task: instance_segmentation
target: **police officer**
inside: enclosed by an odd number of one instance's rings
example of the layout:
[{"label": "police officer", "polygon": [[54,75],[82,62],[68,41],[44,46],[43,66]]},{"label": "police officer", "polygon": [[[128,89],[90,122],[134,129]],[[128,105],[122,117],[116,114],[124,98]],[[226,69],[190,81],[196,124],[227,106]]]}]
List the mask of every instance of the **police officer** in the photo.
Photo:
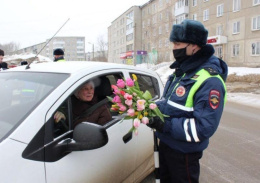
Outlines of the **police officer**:
[{"label": "police officer", "polygon": [[155,117],[150,120],[148,126],[156,130],[156,135],[160,139],[159,150],[160,179],[162,183],[195,183],[199,182],[200,166],[199,162],[203,152],[207,147],[209,143],[209,139],[216,131],[220,121],[226,98],[226,92],[225,81],[227,77],[227,66],[224,61],[214,56],[214,50],[213,46],[207,44],[208,32],[200,22],[192,20],[185,20],[180,24],[173,25],[169,40],[173,43],[173,54],[176,61],[169,68],[175,69],[173,74],[169,76],[168,80],[166,83],[162,99],[157,104],[162,113],[170,116],[165,118],[165,122],[162,122],[159,117]]},{"label": "police officer", "polygon": [[62,49],[58,48],[59,49],[55,49],[53,53],[54,57],[54,62],[56,62],[65,61],[64,56],[64,51]]}]

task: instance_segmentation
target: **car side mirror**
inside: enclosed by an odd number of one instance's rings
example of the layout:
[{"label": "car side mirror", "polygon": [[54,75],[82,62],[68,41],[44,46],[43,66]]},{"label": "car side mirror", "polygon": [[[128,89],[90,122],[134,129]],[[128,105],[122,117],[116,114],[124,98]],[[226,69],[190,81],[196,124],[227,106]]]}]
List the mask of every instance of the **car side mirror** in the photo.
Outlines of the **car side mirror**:
[{"label": "car side mirror", "polygon": [[83,122],[79,124],[74,128],[73,136],[73,140],[74,140],[77,147],[77,150],[87,150],[96,149],[101,147],[107,144],[108,140],[108,136],[105,128],[104,127],[93,123]]}]

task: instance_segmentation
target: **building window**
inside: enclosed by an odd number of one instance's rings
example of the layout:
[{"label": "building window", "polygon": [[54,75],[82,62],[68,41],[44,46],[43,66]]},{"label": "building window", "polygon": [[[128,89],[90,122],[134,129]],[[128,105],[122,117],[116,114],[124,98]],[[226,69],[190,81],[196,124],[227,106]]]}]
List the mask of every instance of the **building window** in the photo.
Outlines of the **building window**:
[{"label": "building window", "polygon": [[252,19],[252,30],[260,30],[260,15],[256,17],[253,17]]},{"label": "building window", "polygon": [[203,12],[203,21],[205,21],[209,20],[209,9],[205,10]]},{"label": "building window", "polygon": [[192,6],[197,6],[197,0],[192,0]]},{"label": "building window", "polygon": [[239,54],[239,44],[234,44],[232,49],[233,51],[232,50],[232,55],[233,57],[237,57]]},{"label": "building window", "polygon": [[162,40],[159,40],[159,48],[162,48]]},{"label": "building window", "polygon": [[223,55],[223,47],[221,46],[217,46],[215,49],[215,53],[217,57],[222,59]]},{"label": "building window", "polygon": [[219,4],[221,5],[217,5],[217,17],[223,16],[224,8],[224,4]]},{"label": "building window", "polygon": [[169,23],[165,24],[165,28],[166,32],[169,32],[169,24],[167,24]]},{"label": "building window", "polygon": [[163,17],[162,13],[160,13],[159,18],[161,22],[163,18]]},{"label": "building window", "polygon": [[193,20],[197,20],[197,14],[193,14],[192,17]]},{"label": "building window", "polygon": [[252,55],[257,56],[259,56],[260,54],[260,42],[254,42],[256,43],[252,43]]},{"label": "building window", "polygon": [[186,20],[186,15],[184,14],[185,15],[181,15],[177,17],[176,18],[175,23],[178,24],[180,24],[185,18]]},{"label": "building window", "polygon": [[217,25],[216,31],[216,35],[223,35],[223,27],[224,26],[220,25],[218,27]]},{"label": "building window", "polygon": [[239,11],[241,8],[241,0],[233,0],[233,12]]},{"label": "building window", "polygon": [[133,33],[130,34],[126,36],[126,41],[130,41],[133,40]]},{"label": "building window", "polygon": [[260,0],[253,0],[253,6],[258,5],[260,4]]},{"label": "building window", "polygon": [[234,23],[233,24],[233,34],[238,34],[240,31],[240,22],[239,21]]},{"label": "building window", "polygon": [[163,27],[159,26],[159,34],[162,34],[162,28]]}]

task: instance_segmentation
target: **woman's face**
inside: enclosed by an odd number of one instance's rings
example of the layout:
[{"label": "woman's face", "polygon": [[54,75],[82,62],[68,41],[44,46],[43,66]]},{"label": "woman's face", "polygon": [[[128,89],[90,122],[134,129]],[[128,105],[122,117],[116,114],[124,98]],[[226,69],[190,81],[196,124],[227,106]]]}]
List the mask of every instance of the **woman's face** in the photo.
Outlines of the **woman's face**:
[{"label": "woman's face", "polygon": [[91,101],[93,99],[94,93],[94,88],[92,84],[91,83],[87,83],[79,90],[78,94],[78,98],[83,101]]}]

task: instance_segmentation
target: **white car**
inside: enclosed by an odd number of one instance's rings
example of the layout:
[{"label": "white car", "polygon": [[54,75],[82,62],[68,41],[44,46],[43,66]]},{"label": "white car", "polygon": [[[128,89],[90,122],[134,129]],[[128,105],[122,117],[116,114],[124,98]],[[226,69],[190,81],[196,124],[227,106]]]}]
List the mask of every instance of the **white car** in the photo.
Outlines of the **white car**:
[{"label": "white car", "polygon": [[153,131],[145,125],[141,125],[137,136],[128,132],[132,125],[132,120],[126,120],[122,121],[123,117],[118,114],[112,114],[112,120],[107,122],[103,127],[92,123],[86,122],[80,123],[73,130],[71,117],[69,120],[69,129],[59,134],[56,133],[57,130],[54,121],[54,115],[58,108],[63,105],[67,105],[67,112],[71,114],[71,97],[75,91],[79,87],[88,80],[95,80],[95,90],[101,100],[107,96],[112,95],[111,88],[111,84],[116,84],[117,79],[122,78],[130,78],[132,73],[137,75],[141,90],[149,90],[154,98],[154,100],[159,99],[163,91],[163,85],[158,75],[153,71],[132,66],[100,62],[57,62],[33,64],[29,66],[21,66],[0,72],[0,92],[1,90],[0,115],[0,182],[9,183],[21,182],[26,183],[96,183],[139,182],[154,170],[153,151]]}]

